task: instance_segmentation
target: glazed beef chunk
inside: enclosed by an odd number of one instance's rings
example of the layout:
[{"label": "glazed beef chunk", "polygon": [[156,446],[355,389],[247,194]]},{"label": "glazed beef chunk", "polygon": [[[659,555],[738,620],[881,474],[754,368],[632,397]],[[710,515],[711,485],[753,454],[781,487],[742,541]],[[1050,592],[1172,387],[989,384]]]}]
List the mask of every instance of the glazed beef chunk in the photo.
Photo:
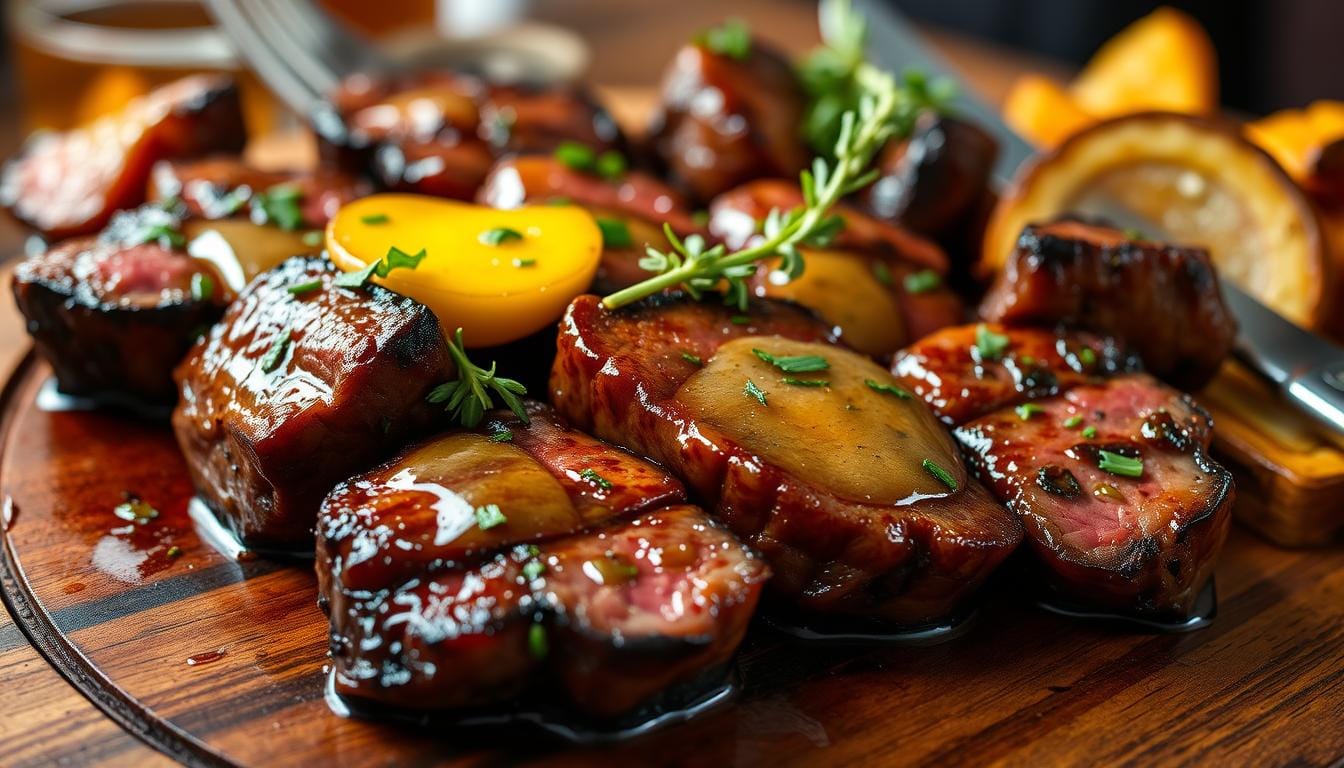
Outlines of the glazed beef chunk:
[{"label": "glazed beef chunk", "polygon": [[192,157],[213,153],[237,153],[246,141],[238,92],[228,77],[199,75],[173,82],[131,102],[121,113],[66,133],[39,133],[30,139],[17,158],[9,162],[0,176],[0,202],[17,218],[52,241],[99,232],[117,210],[134,208],[143,202],[152,165],[162,159]]},{"label": "glazed beef chunk", "polygon": [[900,389],[886,371],[858,354],[830,344],[827,329],[794,304],[755,300],[744,317],[731,308],[669,296],[609,312],[593,295],[576,298],[562,324],[551,387],[552,401],[563,416],[604,438],[654,459],[684,479],[732,531],[765,556],[775,574],[774,591],[807,613],[845,616],[915,627],[948,618],[1021,539],[1020,525],[967,475],[951,439],[924,405]]},{"label": "glazed beef chunk", "polygon": [[648,134],[655,155],[671,182],[702,203],[731,188],[757,178],[795,178],[811,157],[800,136],[806,98],[787,58],[754,39],[745,51],[717,52],[704,40],[688,44],[679,51],[664,74],[660,103]]},{"label": "glazed beef chunk", "polygon": [[[756,296],[789,299],[808,307],[833,326],[837,335],[850,347],[873,356],[885,356],[939,328],[965,321],[965,310],[959,297],[946,286],[947,257],[937,245],[896,225],[873,218],[851,207],[841,207],[837,214],[844,223],[831,244],[823,248],[802,248],[806,266],[802,275],[790,281],[780,270],[763,265],[751,283]],[[772,209],[791,210],[804,203],[797,183],[780,180],[760,180],[737,187],[717,197],[710,207],[709,231],[732,248],[741,248],[759,235],[759,226]]]},{"label": "glazed beef chunk", "polygon": [[171,373],[199,335],[222,314],[232,295],[212,266],[156,239],[144,242],[134,234],[158,223],[172,227],[172,216],[156,208],[125,214],[99,238],[74,238],[16,265],[11,288],[38,351],[53,367],[59,389],[68,394],[133,405],[171,405],[177,396]]},{"label": "glazed beef chunk", "polygon": [[627,720],[655,707],[691,701],[717,683],[743,635],[768,572],[764,565],[696,507],[685,505],[682,485],[655,466],[562,425],[546,407],[530,402],[528,424],[509,412],[491,414],[478,430],[447,433],[411,447],[389,462],[339,485],[324,501],[318,528],[317,563],[321,599],[329,613],[336,691],[357,701],[413,712],[440,711],[479,716],[489,711],[542,710],[606,722]]},{"label": "glazed beef chunk", "polygon": [[[352,290],[332,285],[337,270],[323,259],[296,257],[261,275],[246,288],[211,332],[194,346],[175,374],[181,398],[173,414],[173,427],[198,493],[243,543],[266,549],[309,549],[312,545],[311,533],[321,499],[338,482],[386,457],[407,440],[428,430],[441,415],[425,400],[429,391],[452,375],[449,353],[434,313],[416,302],[374,285]],[[315,281],[319,286],[293,293],[288,289]]]},{"label": "glazed beef chunk", "polygon": [[1205,250],[1130,238],[1119,230],[1074,220],[1064,220],[1026,228],[979,310],[985,319],[1012,325],[1064,325],[1114,336],[1141,357],[1147,370],[1181,389],[1198,389],[1213,377],[1231,349],[1236,336],[1236,322],[1223,303],[1221,288],[1208,254]]},{"label": "glazed beef chunk", "polygon": [[1086,609],[1179,622],[1189,616],[1211,573],[1227,531],[1234,492],[1231,475],[1206,455],[1212,430],[1208,416],[1192,399],[1135,370],[1135,362],[1098,337],[984,325],[946,329],[898,355],[892,367],[904,386],[930,404],[951,424],[976,473],[1023,522],[1029,543],[1053,591],[1066,602]]},{"label": "glazed beef chunk", "polygon": [[603,231],[604,247],[593,290],[603,294],[646,280],[650,273],[638,266],[648,244],[664,250],[669,247],[662,229],[664,221],[681,236],[700,232],[687,203],[679,193],[649,174],[630,170],[604,176],[592,168],[580,168],[549,155],[527,155],[507,158],[495,166],[478,194],[478,201],[497,208],[511,209],[527,204],[553,204],[570,203],[581,206],[593,213]]}]

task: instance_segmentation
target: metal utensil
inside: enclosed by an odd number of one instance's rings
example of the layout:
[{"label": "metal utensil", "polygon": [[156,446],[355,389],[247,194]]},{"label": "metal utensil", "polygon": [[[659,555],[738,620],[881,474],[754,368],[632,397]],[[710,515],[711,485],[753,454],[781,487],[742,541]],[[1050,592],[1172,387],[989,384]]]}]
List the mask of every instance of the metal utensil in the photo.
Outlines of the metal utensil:
[{"label": "metal utensil", "polygon": [[[1275,313],[1228,280],[1221,281],[1226,303],[1240,324],[1235,355],[1258,374],[1275,384],[1284,397],[1321,426],[1321,435],[1344,448],[1344,349],[1299,327]],[[855,0],[855,9],[867,19],[870,31],[869,54],[872,61],[892,73],[914,68],[929,74],[957,78],[951,68],[937,55],[929,51],[914,28],[889,3],[878,0]],[[1000,155],[993,173],[1001,184],[1010,181],[1020,166],[1034,154],[1033,148],[1005,124],[997,112],[962,89],[952,107],[977,122],[1000,142]],[[1119,226],[1136,226],[1146,232],[1160,234],[1161,228],[1118,205],[1097,212]]]}]

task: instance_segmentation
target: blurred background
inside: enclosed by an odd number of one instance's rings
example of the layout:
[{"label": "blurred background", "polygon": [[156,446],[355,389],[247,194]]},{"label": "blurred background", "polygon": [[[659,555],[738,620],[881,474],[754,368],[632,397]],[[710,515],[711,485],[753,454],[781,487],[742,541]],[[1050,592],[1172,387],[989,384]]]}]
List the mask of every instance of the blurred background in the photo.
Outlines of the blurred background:
[{"label": "blurred background", "polygon": [[[235,68],[229,47],[209,29],[209,16],[195,0],[7,0],[0,70],[0,97],[7,108],[0,115],[0,141],[7,152],[25,131],[41,127],[67,127],[116,109],[134,95],[189,70]],[[804,0],[678,0],[674,8],[663,0],[319,0],[320,4],[367,34],[396,41],[432,34],[475,35],[522,18],[569,27],[590,44],[590,79],[608,86],[652,85],[676,44],[704,26],[730,16],[741,16],[762,34],[788,49],[801,50],[815,43],[814,5]],[[1177,0],[1168,3],[1192,14],[1209,31],[1218,52],[1224,104],[1235,110],[1256,115],[1317,98],[1344,97],[1344,82],[1336,75],[1344,66],[1344,49],[1334,37],[1344,25],[1344,4],[1333,0]],[[1029,61],[1033,68],[1064,76],[1083,62],[1107,37],[1160,4],[1141,0],[891,0],[929,30],[942,47],[1007,49]],[[249,118],[257,129],[270,127],[275,118],[256,83],[249,83]],[[991,99],[1001,96],[992,75],[985,80]]]}]

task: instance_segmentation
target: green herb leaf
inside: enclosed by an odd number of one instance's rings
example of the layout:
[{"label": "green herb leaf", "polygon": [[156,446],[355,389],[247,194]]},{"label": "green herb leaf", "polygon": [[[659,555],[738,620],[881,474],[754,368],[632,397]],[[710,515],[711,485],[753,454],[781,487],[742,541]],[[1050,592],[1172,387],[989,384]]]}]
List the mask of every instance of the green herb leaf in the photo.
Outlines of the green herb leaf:
[{"label": "green herb leaf", "polygon": [[513,439],[513,432],[509,429],[501,425],[490,433],[488,437],[493,442],[511,442]]},{"label": "green herb leaf", "polygon": [[1036,403],[1025,403],[1015,407],[1015,412],[1022,421],[1030,420],[1035,414],[1044,413],[1045,409]]},{"label": "green herb leaf", "polygon": [[731,323],[735,325],[746,325],[751,322],[751,318],[745,315],[737,314],[730,317]]},{"label": "green herb leaf", "polygon": [[296,231],[305,223],[300,205],[304,192],[296,185],[287,183],[276,185],[262,192],[254,194],[251,200],[251,219],[258,224],[273,224],[285,231]]},{"label": "green herb leaf", "polygon": [[909,274],[905,277],[903,283],[905,290],[908,294],[920,294],[928,292],[941,286],[942,282],[941,276],[933,270],[928,269]]},{"label": "green herb leaf", "polygon": [[538,660],[544,659],[548,654],[548,645],[546,632],[544,626],[539,623],[535,623],[530,626],[528,638],[529,646],[529,652],[533,659]]},{"label": "green herb leaf", "polygon": [[1143,472],[1143,463],[1141,458],[1133,458],[1105,450],[1098,450],[1099,459],[1098,468],[1112,474],[1134,478],[1140,477]]},{"label": "green herb leaf", "polygon": [[564,141],[553,152],[554,159],[571,169],[583,172],[592,172],[596,169],[597,159],[597,154],[590,146],[573,141]]},{"label": "green herb leaf", "polygon": [[595,470],[591,468],[586,468],[579,473],[580,478],[592,483],[600,488],[604,490],[610,490],[614,487],[611,482],[602,476]]},{"label": "green herb leaf", "polygon": [[745,60],[751,54],[751,33],[749,28],[741,19],[730,19],[722,24],[705,30],[697,36],[696,42],[713,52],[739,60]]},{"label": "green herb leaf", "polygon": [[275,336],[268,350],[260,360],[259,364],[262,371],[266,373],[270,373],[278,368],[283,360],[286,351],[290,345],[292,338],[290,330],[286,328]]},{"label": "green herb leaf", "polygon": [[415,270],[428,254],[424,248],[413,255],[393,246],[383,258],[366,265],[362,270],[341,273],[332,280],[333,285],[343,288],[356,289],[363,287],[373,275],[386,278],[394,269],[404,269]]},{"label": "green herb leaf", "polygon": [[1082,366],[1086,368],[1090,368],[1096,365],[1097,361],[1097,357],[1095,351],[1089,347],[1083,347],[1078,353],[1077,357]]},{"label": "green herb leaf", "polygon": [[474,512],[478,528],[482,530],[487,530],[506,523],[507,519],[497,504],[488,504],[487,505],[476,507]]},{"label": "green herb leaf", "polygon": [[533,559],[523,565],[522,572],[526,580],[533,581],[542,575],[546,570],[546,564],[539,560]]},{"label": "green herb leaf", "polygon": [[872,262],[872,271],[876,279],[884,286],[892,286],[894,278],[890,269],[886,262],[880,259]]},{"label": "green herb leaf", "polygon": [[603,151],[596,160],[594,169],[597,174],[608,180],[617,180],[624,176],[627,170],[627,162],[625,158],[620,152],[613,150]]},{"label": "green herb leaf", "polygon": [[980,323],[976,329],[976,335],[975,348],[981,360],[1000,360],[1011,342],[1008,336],[992,332],[986,324]]},{"label": "green herb leaf", "polygon": [[680,356],[684,360],[698,366],[703,366],[703,361],[699,356],[683,351]]},{"label": "green herb leaf", "polygon": [[759,358],[765,362],[773,365],[784,373],[807,373],[828,370],[830,366],[826,359],[817,355],[775,356],[761,349],[753,348],[752,352]]},{"label": "green herb leaf", "polygon": [[292,295],[302,295],[319,289],[323,286],[320,278],[294,284],[287,287],[287,292]]},{"label": "green herb leaf", "polygon": [[767,406],[767,393],[757,387],[749,378],[744,387],[744,392],[747,396],[756,400],[763,406]]},{"label": "green herb leaf", "polygon": [[922,468],[945,485],[949,490],[954,491],[958,490],[958,484],[953,475],[936,463],[928,459],[922,460]]},{"label": "green herb leaf", "polygon": [[308,247],[315,248],[321,246],[323,242],[323,232],[320,230],[311,230],[303,234],[301,239],[302,243]]},{"label": "green herb leaf", "polygon": [[344,272],[338,275],[332,280],[332,284],[337,287],[352,289],[358,289],[364,286],[377,268],[380,262],[375,261],[367,265],[362,269],[352,272]]},{"label": "green herb leaf", "polygon": [[1098,432],[1095,426],[1087,426],[1082,432],[1082,436],[1086,439],[1093,439],[1097,437]]},{"label": "green herb leaf", "polygon": [[389,215],[385,213],[376,213],[362,216],[361,218],[361,222],[367,225],[376,226],[389,223],[390,219]]},{"label": "green herb leaf", "polygon": [[475,365],[466,354],[463,342],[463,330],[459,328],[447,344],[457,370],[458,379],[435,387],[426,398],[431,404],[443,403],[453,419],[464,427],[474,428],[480,423],[486,411],[494,407],[494,397],[498,396],[509,409],[525,424],[530,424],[530,417],[520,397],[527,395],[525,387],[517,381],[497,376],[495,363],[488,370]]},{"label": "green herb leaf", "polygon": [[604,248],[627,248],[633,246],[633,239],[628,226],[624,220],[612,218],[597,217],[596,222],[601,232]]},{"label": "green herb leaf", "polygon": [[478,241],[484,244],[497,247],[512,241],[521,241],[524,237],[522,233],[514,229],[506,227],[497,227],[482,232],[478,237]]},{"label": "green herb leaf", "polygon": [[210,275],[200,272],[192,274],[191,283],[191,290],[192,298],[197,301],[208,301],[214,296],[214,282]]},{"label": "green herb leaf", "polygon": [[1075,428],[1082,424],[1083,418],[1081,415],[1074,415],[1064,420],[1063,424],[1065,427],[1070,429]]},{"label": "green herb leaf", "polygon": [[912,394],[903,388],[890,384],[881,382],[871,379],[865,379],[865,384],[870,388],[878,392],[893,395],[900,399],[905,400],[912,399]]},{"label": "green herb leaf", "polygon": [[783,383],[794,386],[811,387],[822,387],[829,386],[829,381],[824,379],[802,379],[791,377],[784,377],[779,380]]}]

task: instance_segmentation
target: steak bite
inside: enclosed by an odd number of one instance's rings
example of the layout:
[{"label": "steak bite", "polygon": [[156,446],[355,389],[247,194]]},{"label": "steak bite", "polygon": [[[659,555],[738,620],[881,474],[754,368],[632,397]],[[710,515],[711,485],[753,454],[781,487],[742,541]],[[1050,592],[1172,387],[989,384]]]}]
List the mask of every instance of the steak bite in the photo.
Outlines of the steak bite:
[{"label": "steak bite", "polygon": [[951,424],[977,475],[1022,521],[1030,544],[1053,592],[1075,606],[1178,623],[1188,618],[1212,570],[1227,531],[1234,492],[1231,475],[1206,455],[1212,432],[1209,417],[1190,398],[1133,369],[1126,357],[1092,337],[996,326],[969,326],[942,332],[898,356],[894,368],[906,386],[935,408]]},{"label": "steak bite", "polygon": [[52,241],[99,232],[117,210],[133,208],[145,201],[146,188],[152,165],[161,159],[192,157],[212,153],[235,153],[241,151],[246,139],[237,87],[229,77],[197,74],[171,83],[131,102],[120,114],[100,119],[87,126],[63,133],[37,133],[27,142],[18,157],[8,163],[0,176],[0,203],[19,219]]},{"label": "steak bite", "polygon": [[[287,230],[322,228],[341,206],[370,192],[369,185],[341,171],[322,169],[307,172],[267,171],[250,166],[237,157],[216,156],[200,160],[182,161],[163,161],[155,165],[151,176],[149,196],[151,200],[179,199],[190,218],[223,219],[237,215],[246,216],[258,223],[270,223]],[[293,201],[279,217],[272,204],[265,203],[267,195],[279,199],[277,192],[288,195],[284,202]]]},{"label": "steak bite", "polygon": [[233,295],[213,267],[156,238],[145,241],[144,228],[177,226],[174,218],[159,209],[121,214],[122,221],[97,238],[75,238],[22,261],[14,269],[12,287],[17,305],[40,354],[53,366],[59,390],[67,394],[133,405],[171,405],[177,396],[171,373],[199,335],[220,316]]},{"label": "steak bite", "polygon": [[559,413],[598,435],[656,460],[684,479],[729,528],[766,557],[775,573],[774,591],[809,613],[850,616],[906,626],[923,625],[948,618],[1021,539],[1020,525],[965,473],[952,441],[922,404],[908,396],[884,370],[859,355],[831,344],[825,327],[791,304],[758,300],[740,318],[729,308],[663,296],[615,311],[605,310],[595,296],[576,298],[563,322],[550,392]]},{"label": "steak bite", "polygon": [[1236,321],[1224,305],[1219,282],[1206,250],[1128,237],[1119,230],[1074,220],[1027,226],[980,307],[981,317],[1010,325],[1065,325],[1114,337],[1138,354],[1147,370],[1181,389],[1198,389],[1214,375],[1231,350],[1236,334]]},{"label": "steak bite", "polygon": [[668,692],[692,696],[703,691],[672,691],[702,683],[726,664],[742,638],[768,572],[764,565],[696,508],[686,505],[681,484],[649,463],[566,427],[547,408],[531,402],[528,425],[507,412],[492,414],[477,431],[447,433],[406,450],[394,460],[339,485],[324,501],[318,529],[317,562],[320,598],[330,614],[335,687],[342,695],[407,711],[459,711],[472,716],[526,694],[526,707],[550,709],[607,721],[637,714],[663,702]]},{"label": "steak bite", "polygon": [[[273,549],[311,548],[311,533],[321,499],[337,482],[385,457],[410,438],[426,432],[436,420],[438,409],[426,402],[427,393],[453,373],[448,350],[433,312],[416,302],[372,284],[356,291],[332,285],[337,270],[324,259],[294,257],[258,277],[242,293],[208,335],[200,340],[174,373],[181,395],[172,424],[198,493],[231,531],[249,546]],[[290,287],[319,285],[291,294]]]}]

